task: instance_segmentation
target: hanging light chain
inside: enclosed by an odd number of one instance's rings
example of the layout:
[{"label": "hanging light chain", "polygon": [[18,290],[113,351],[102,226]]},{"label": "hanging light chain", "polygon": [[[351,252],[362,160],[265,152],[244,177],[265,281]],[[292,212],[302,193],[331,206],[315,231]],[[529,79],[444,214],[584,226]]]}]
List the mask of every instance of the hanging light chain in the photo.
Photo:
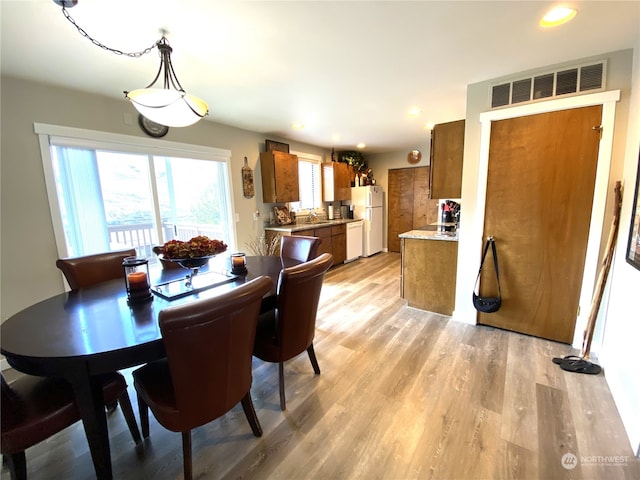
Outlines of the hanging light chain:
[{"label": "hanging light chain", "polygon": [[96,40],[89,35],[83,28],[79,26],[73,18],[72,18],[63,4],[62,7],[62,11],[64,15],[71,24],[74,25],[80,34],[91,41],[95,45],[103,49],[113,53],[117,55],[122,55],[135,58],[138,58],[148,53],[154,49],[157,45],[157,41],[151,46],[147,48],[142,51],[130,53],[115,49],[109,47]]}]

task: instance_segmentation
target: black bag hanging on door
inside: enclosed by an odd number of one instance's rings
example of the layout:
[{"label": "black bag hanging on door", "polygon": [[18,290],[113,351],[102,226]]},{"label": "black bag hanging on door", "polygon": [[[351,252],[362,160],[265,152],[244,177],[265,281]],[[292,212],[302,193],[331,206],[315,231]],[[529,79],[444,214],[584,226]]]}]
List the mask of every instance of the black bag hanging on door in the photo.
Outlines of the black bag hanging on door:
[{"label": "black bag hanging on door", "polygon": [[[497,254],[495,244],[494,237],[488,237],[485,245],[480,267],[474,288],[473,295],[473,305],[479,312],[486,313],[490,313],[498,311],[501,306],[501,290],[498,266]],[[488,252],[489,246],[491,246],[494,261],[494,265],[497,279],[498,289],[498,297],[482,297],[477,294],[480,276],[484,262]]]}]

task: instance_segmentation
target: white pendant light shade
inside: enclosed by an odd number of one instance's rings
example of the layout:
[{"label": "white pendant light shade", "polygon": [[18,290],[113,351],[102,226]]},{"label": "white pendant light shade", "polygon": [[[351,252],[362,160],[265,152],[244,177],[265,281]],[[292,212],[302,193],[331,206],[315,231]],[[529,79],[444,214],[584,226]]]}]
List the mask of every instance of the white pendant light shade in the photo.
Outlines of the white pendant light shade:
[{"label": "white pendant light shade", "polygon": [[130,100],[138,112],[147,118],[157,123],[171,127],[183,127],[191,125],[195,123],[208,114],[208,106],[206,102],[199,98],[182,91],[173,89],[151,88],[143,88],[134,90],[126,93],[126,97]]},{"label": "white pendant light shade", "polygon": [[[178,80],[172,65],[171,58],[172,50],[165,35],[166,31],[162,30],[162,37],[152,46],[140,52],[127,53],[109,47],[92,38],[71,17],[65,8],[77,5],[77,0],[53,0],[56,4],[60,5],[65,16],[78,30],[85,37],[92,41],[96,45],[115,54],[138,58],[157,48],[160,56],[160,65],[155,77],[151,83],[144,88],[124,92],[126,98],[131,101],[138,112],[148,119],[158,124],[170,127],[183,127],[191,125],[208,115],[208,105],[204,100],[186,93]],[[157,81],[164,88],[153,88]]]}]

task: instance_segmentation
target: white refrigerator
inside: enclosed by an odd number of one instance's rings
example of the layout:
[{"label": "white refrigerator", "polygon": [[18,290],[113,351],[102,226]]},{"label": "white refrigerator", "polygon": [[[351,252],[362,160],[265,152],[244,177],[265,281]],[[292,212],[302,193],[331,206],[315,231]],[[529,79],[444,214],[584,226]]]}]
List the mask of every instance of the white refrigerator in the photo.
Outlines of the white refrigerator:
[{"label": "white refrigerator", "polygon": [[363,256],[367,257],[382,251],[383,245],[383,191],[381,187],[377,186],[351,187],[351,202],[354,207],[354,218],[364,219],[363,240]]}]

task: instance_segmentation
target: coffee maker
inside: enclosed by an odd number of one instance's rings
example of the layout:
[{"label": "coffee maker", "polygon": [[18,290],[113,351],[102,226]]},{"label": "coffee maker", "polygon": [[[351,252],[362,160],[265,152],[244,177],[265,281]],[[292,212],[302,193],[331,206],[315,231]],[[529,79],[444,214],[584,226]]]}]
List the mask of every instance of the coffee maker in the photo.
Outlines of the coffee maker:
[{"label": "coffee maker", "polygon": [[449,199],[444,199],[439,201],[438,206],[438,223],[440,231],[454,232],[459,228],[460,212],[460,204],[458,201]]}]

